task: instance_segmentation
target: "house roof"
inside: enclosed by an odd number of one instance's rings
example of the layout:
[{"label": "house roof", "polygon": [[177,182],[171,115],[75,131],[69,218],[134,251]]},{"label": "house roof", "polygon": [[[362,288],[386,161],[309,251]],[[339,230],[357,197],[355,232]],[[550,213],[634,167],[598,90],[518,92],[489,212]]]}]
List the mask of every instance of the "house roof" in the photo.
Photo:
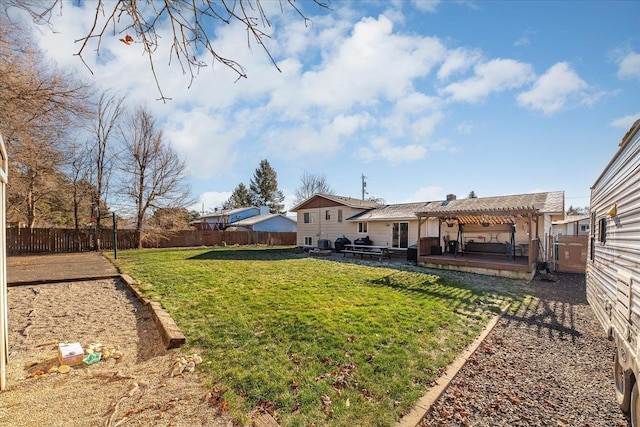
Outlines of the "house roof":
[{"label": "house roof", "polygon": [[253,206],[249,207],[244,207],[225,210],[221,210],[214,212],[202,215],[197,219],[204,218],[211,218],[224,216],[228,216],[240,213],[249,210],[255,209],[259,209],[258,207]]},{"label": "house roof", "polygon": [[482,222],[497,223],[508,223],[513,222],[513,216],[533,214],[537,215],[546,213],[551,214],[562,214],[564,210],[564,191],[559,191],[551,192],[535,193],[455,200],[429,203],[422,209],[417,210],[416,214],[423,217],[455,218],[462,223],[478,223]]},{"label": "house roof", "polygon": [[342,196],[333,195],[329,194],[317,193],[290,209],[291,213],[292,212],[309,207],[316,207],[314,206],[309,206],[313,200],[324,199],[331,202],[353,208],[366,209],[371,209],[384,206],[379,203],[374,201],[365,200]]},{"label": "house roof", "polygon": [[374,221],[378,220],[382,221],[387,220],[413,220],[417,219],[416,212],[424,208],[428,202],[419,202],[415,203],[409,203],[388,205],[378,208],[365,211],[352,216],[346,219],[348,221],[352,221],[356,220],[361,221]]},{"label": "house roof", "polygon": [[258,215],[238,221],[231,224],[234,226],[252,226],[259,223],[272,219],[275,217],[281,217],[293,223],[298,223],[295,220],[284,215],[280,214],[267,214],[265,215]]}]

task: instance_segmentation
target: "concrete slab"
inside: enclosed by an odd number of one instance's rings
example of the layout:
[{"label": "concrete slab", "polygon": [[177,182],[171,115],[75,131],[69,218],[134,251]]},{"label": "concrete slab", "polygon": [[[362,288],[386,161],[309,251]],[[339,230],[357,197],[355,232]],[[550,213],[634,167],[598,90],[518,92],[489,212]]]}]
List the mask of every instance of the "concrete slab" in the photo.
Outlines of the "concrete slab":
[{"label": "concrete slab", "polygon": [[7,257],[7,278],[8,286],[62,282],[103,279],[119,277],[119,271],[111,262],[100,253],[96,252],[81,252],[81,253],[11,256]]}]

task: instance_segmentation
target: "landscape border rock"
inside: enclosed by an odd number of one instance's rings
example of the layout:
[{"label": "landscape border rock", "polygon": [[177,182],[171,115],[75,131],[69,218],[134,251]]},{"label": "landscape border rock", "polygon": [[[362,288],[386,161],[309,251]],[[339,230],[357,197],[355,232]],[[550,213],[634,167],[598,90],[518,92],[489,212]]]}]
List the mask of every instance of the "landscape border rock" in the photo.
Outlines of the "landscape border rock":
[{"label": "landscape border rock", "polygon": [[137,282],[127,274],[121,274],[120,278],[132,291],[141,302],[148,307],[150,312],[157,327],[163,342],[167,350],[179,347],[186,343],[186,338],[178,326],[168,313],[164,310],[159,302],[150,300],[144,297],[137,287]]}]

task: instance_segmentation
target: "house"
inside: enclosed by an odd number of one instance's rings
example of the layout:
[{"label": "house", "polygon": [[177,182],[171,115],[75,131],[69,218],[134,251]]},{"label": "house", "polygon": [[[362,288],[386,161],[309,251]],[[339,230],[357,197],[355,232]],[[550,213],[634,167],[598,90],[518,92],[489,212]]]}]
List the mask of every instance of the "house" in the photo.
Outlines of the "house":
[{"label": "house", "polygon": [[270,232],[296,232],[296,221],[293,219],[281,214],[266,214],[264,215],[257,215],[235,222],[230,225],[230,228],[235,228],[238,230],[257,231]]},{"label": "house", "polygon": [[291,209],[298,214],[297,244],[303,247],[318,247],[321,240],[332,242],[343,235],[352,241],[360,237],[369,236],[373,244],[401,250],[417,244],[418,264],[427,267],[465,271],[509,277],[530,279],[536,271],[537,262],[548,262],[551,257],[549,237],[553,222],[564,219],[564,191],[463,199],[458,200],[455,195],[449,194],[445,200],[399,204],[382,205],[375,202],[318,193]]},{"label": "house", "polygon": [[359,221],[348,221],[346,220],[369,210],[384,206],[376,202],[326,194],[317,193],[289,210],[297,213],[297,245],[301,247],[317,247],[319,240],[326,240],[333,242],[344,235],[352,240],[358,236],[365,237],[368,232],[367,223]]},{"label": "house", "polygon": [[429,234],[425,235],[419,231],[418,265],[427,267],[470,272],[515,278],[531,279],[535,273],[539,262],[544,263],[550,261],[549,234],[553,221],[564,219],[564,191],[549,192],[479,198],[459,199],[452,195],[442,202],[431,202],[415,213],[420,223],[428,221],[438,220],[437,234],[430,234],[433,227],[428,227]]},{"label": "house", "polygon": [[191,225],[201,230],[224,230],[229,226],[239,221],[252,217],[260,215],[265,215],[269,214],[269,208],[265,206],[258,207],[253,206],[247,207],[223,210],[218,210],[217,207],[213,213],[206,214],[190,222]]},{"label": "house", "polygon": [[563,235],[566,236],[589,236],[589,215],[567,215],[564,219],[552,222],[552,233],[557,236]]},{"label": "house", "polygon": [[[418,243],[419,237],[417,212],[426,206],[426,202],[395,204],[383,206],[361,212],[347,219],[347,223],[356,223],[355,230],[360,231],[354,236],[361,237],[368,235],[374,244],[402,250]],[[426,235],[437,233],[436,229],[438,222],[431,221],[423,223],[421,234]],[[350,235],[345,233],[347,237],[353,240]]]}]

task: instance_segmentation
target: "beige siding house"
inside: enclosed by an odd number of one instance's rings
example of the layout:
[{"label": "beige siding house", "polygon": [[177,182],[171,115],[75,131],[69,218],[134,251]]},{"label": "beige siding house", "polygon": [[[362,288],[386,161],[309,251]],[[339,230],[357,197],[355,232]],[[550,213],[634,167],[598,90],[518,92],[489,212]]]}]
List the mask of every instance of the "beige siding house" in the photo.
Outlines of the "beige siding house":
[{"label": "beige siding house", "polygon": [[[366,233],[357,233],[354,238],[368,236],[374,245],[385,246],[392,248],[405,249],[418,243],[419,235],[437,234],[438,221],[427,221],[421,224],[422,229],[419,234],[417,212],[424,208],[428,203],[424,202],[397,204],[383,206],[359,213],[347,219],[348,222],[357,224],[356,230],[366,229]],[[353,241],[352,236],[346,235],[349,239]]]},{"label": "beige siding house", "polygon": [[367,229],[359,228],[358,222],[347,221],[347,219],[372,209],[383,207],[378,202],[369,201],[326,194],[316,194],[289,210],[297,213],[297,245],[303,247],[318,247],[318,240],[328,240],[333,243],[338,237],[347,236],[350,240],[367,235]]},{"label": "beige siding house", "polygon": [[448,195],[446,200],[387,205],[381,205],[374,202],[325,194],[316,194],[291,210],[297,213],[298,223],[297,242],[299,246],[311,248],[319,246],[319,240],[329,241],[332,248],[336,238],[344,236],[353,242],[357,238],[368,236],[374,245],[401,250],[417,244],[417,265],[433,268],[447,269],[516,278],[530,279],[535,273],[538,263],[550,262],[553,250],[549,246],[549,237],[552,232],[552,222],[562,220],[564,216],[564,191],[548,192],[478,198],[458,199],[453,195]]}]

